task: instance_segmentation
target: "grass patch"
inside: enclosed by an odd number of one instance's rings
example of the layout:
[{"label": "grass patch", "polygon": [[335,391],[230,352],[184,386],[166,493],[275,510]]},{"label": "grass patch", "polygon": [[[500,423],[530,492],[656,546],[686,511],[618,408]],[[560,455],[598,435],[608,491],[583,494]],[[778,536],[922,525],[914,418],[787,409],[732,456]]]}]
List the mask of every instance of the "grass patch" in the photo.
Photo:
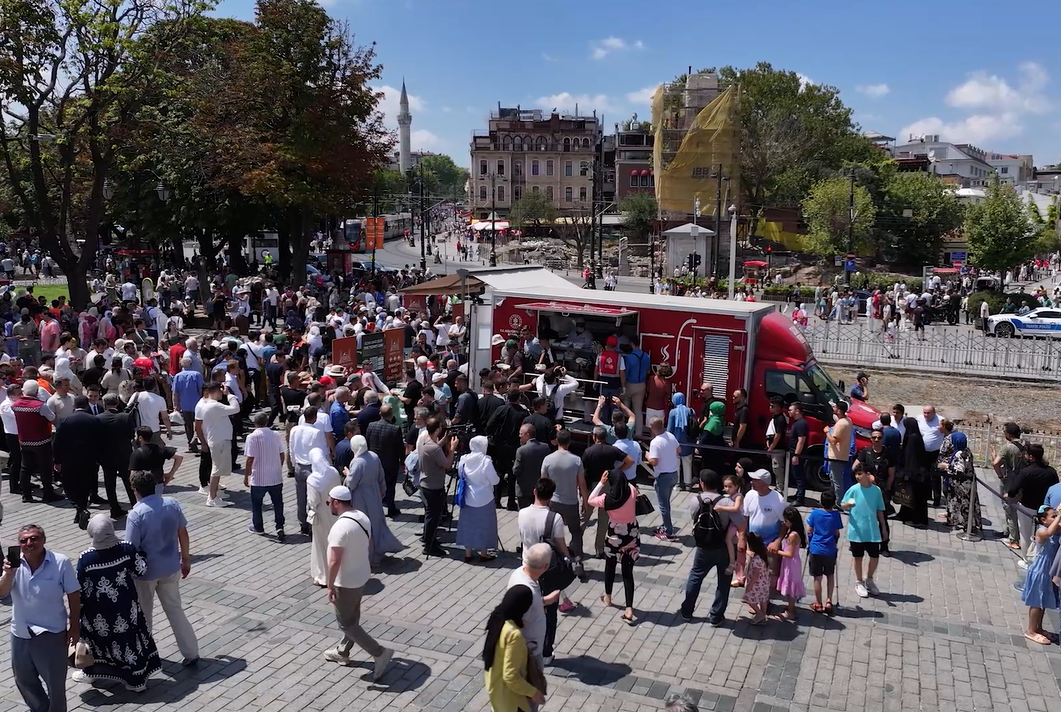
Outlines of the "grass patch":
[{"label": "grass patch", "polygon": [[[36,297],[44,296],[50,306],[51,301],[57,299],[61,296],[66,297],[69,301],[69,287],[65,284],[38,284],[33,286],[33,292]],[[21,284],[13,285],[13,290],[16,295],[24,291],[27,285]]]}]

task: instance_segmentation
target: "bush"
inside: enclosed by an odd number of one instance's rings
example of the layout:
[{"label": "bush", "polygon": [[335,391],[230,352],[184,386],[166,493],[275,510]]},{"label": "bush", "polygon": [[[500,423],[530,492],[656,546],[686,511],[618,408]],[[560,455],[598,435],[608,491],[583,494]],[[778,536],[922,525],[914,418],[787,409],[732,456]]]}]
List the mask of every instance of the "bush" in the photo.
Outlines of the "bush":
[{"label": "bush", "polygon": [[968,303],[968,313],[974,316],[979,317],[981,302],[987,301],[991,315],[1000,314],[1007,299],[1011,299],[1018,309],[1026,303],[1031,309],[1041,306],[1034,296],[1023,292],[1013,293],[1005,293],[998,291],[982,291],[971,294]]},{"label": "bush", "polygon": [[[791,285],[781,285],[779,286],[771,285],[763,288],[763,299],[770,301],[781,301],[786,302],[790,300],[791,296],[794,292],[794,287]],[[799,288],[801,302],[807,303],[813,302],[815,289],[812,287],[804,287]]]}]

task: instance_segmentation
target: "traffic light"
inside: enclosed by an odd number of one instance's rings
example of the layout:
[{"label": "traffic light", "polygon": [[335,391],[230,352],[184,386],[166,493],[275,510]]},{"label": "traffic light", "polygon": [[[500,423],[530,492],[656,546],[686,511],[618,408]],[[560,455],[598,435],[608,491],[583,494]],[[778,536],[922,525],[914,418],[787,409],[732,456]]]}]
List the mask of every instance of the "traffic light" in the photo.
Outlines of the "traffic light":
[{"label": "traffic light", "polygon": [[766,248],[766,252],[768,255],[772,253],[772,248],[771,246],[767,246]]},{"label": "traffic light", "polygon": [[700,254],[695,252],[689,254],[687,259],[687,263],[690,271],[695,271],[700,264],[701,264],[702,258]]}]

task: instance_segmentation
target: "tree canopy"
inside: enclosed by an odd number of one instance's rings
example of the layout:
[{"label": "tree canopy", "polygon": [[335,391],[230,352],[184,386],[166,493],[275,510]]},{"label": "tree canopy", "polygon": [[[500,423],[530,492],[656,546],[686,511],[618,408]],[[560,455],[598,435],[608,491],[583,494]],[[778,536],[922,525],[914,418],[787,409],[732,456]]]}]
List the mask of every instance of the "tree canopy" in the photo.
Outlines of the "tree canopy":
[{"label": "tree canopy", "polygon": [[550,223],[556,220],[557,213],[551,201],[547,199],[541,191],[529,191],[523,193],[520,199],[513,204],[509,214],[509,220],[511,225],[518,228],[539,227],[544,223]]},{"label": "tree canopy", "polygon": [[967,208],[964,229],[971,261],[984,269],[1002,272],[1030,258],[1035,254],[1041,226],[1033,224],[1032,217],[1019,196],[1013,191],[1001,185],[996,176],[987,187],[985,200]]},{"label": "tree canopy", "polygon": [[[808,226],[807,245],[811,251],[822,256],[832,256],[845,253],[848,249],[848,225],[852,223],[850,205],[851,187],[849,179],[832,178],[820,182],[812,188],[807,198],[803,203],[803,210]],[[854,185],[853,242],[851,249],[858,250],[867,246],[874,224],[876,209],[869,193],[862,185]]]},{"label": "tree canopy", "polygon": [[890,261],[910,265],[935,264],[941,255],[945,235],[961,228],[964,216],[964,211],[953,190],[934,176],[919,172],[896,172],[884,182],[877,208],[875,241],[879,250]]}]

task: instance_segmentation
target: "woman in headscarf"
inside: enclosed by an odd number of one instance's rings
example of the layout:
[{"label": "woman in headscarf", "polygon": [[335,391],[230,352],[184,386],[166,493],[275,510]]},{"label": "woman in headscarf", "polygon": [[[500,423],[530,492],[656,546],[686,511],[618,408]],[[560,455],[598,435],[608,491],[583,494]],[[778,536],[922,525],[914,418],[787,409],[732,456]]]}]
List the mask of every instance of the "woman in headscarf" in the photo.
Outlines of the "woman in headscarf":
[{"label": "woman in headscarf", "polygon": [[117,334],[117,330],[112,321],[112,312],[108,309],[97,323],[96,338],[105,339],[111,347],[113,345]]},{"label": "woman in headscarf", "polygon": [[972,517],[972,533],[977,534],[981,528],[981,515],[979,503],[970,513],[972,490],[975,485],[975,471],[972,452],[968,447],[968,439],[964,432],[954,431],[946,438],[940,450],[940,460],[937,466],[948,479],[947,504],[948,524],[955,529],[964,532],[968,528],[970,514]]},{"label": "woman in headscarf", "polygon": [[70,358],[57,358],[55,365],[53,383],[63,379],[68,379],[70,383],[70,391],[75,397],[83,394],[83,388],[81,382],[71,368]]},{"label": "woman in headscarf", "polygon": [[487,453],[488,439],[483,436],[472,437],[469,443],[470,452],[458,461],[458,473],[463,482],[464,501],[460,509],[456,543],[465,549],[464,558],[466,563],[471,563],[477,553],[481,561],[488,561],[497,557],[488,551],[494,549],[498,541],[497,519],[494,498],[494,488],[500,481],[491,458]]},{"label": "woman in headscarf", "polygon": [[606,509],[609,519],[605,556],[605,593],[600,600],[609,608],[612,604],[612,595],[617,565],[621,567],[625,596],[625,609],[622,620],[629,625],[634,625],[633,597],[634,592],[633,566],[639,555],[639,532],[635,504],[638,490],[618,470],[613,475],[605,472],[589,498],[590,506]]},{"label": "woman in headscarf", "polygon": [[328,494],[332,488],[342,484],[339,473],[329,462],[321,448],[315,448],[310,451],[311,473],[307,479],[307,518],[311,528],[311,537],[312,541],[310,571],[313,583],[324,588],[327,584],[327,562],[328,534],[336,519],[331,512],[328,502]]},{"label": "woman in headscarf", "polygon": [[926,451],[918,422],[915,418],[906,418],[903,422],[905,433],[902,445],[899,475],[900,485],[907,482],[911,495],[911,506],[902,506],[897,516],[898,520],[920,527],[928,526],[928,502],[931,492],[929,473],[930,464],[927,459]]},{"label": "woman in headscarf", "polygon": [[159,655],[138,600],[134,577],[144,575],[147,566],[145,557],[130,544],[117,539],[112,519],[105,513],[98,513],[89,521],[87,531],[92,539],[92,547],[81,554],[78,560],[76,573],[81,589],[80,629],[82,641],[86,643],[95,663],[73,674],[74,681],[90,683],[96,680],[117,680],[133,692],[145,691],[148,677],[161,668]]},{"label": "woman in headscarf", "polygon": [[685,404],[685,396],[681,393],[674,393],[671,399],[672,408],[666,419],[667,429],[677,440],[681,446],[680,451],[680,460],[681,468],[679,474],[678,488],[682,491],[686,490],[686,483],[691,486],[698,478],[693,473],[693,459],[695,438],[690,435],[689,423],[693,422],[695,430],[695,412]]},{"label": "woman in headscarf", "polygon": [[491,709],[495,712],[529,712],[532,704],[541,705],[544,701],[542,694],[528,679],[528,668],[531,664],[528,645],[522,631],[524,617],[530,609],[534,599],[531,589],[524,585],[514,585],[506,591],[502,601],[491,613],[487,621],[483,658],[485,669],[485,685],[490,699]]},{"label": "woman in headscarf", "polygon": [[383,496],[386,486],[383,466],[377,455],[369,451],[365,437],[360,434],[351,438],[351,446],[353,457],[346,472],[345,486],[351,490],[353,507],[366,514],[372,523],[371,532],[372,544],[369,557],[371,566],[376,567],[382,563],[384,555],[401,551],[405,547],[390,531],[386,521],[383,505]]},{"label": "woman in headscarf", "polygon": [[724,424],[725,403],[718,400],[711,402],[708,408],[708,417],[701,423],[702,429],[698,439],[699,445],[711,446],[711,449],[703,448],[700,452],[703,466],[713,468],[725,457],[723,451],[715,448],[724,448],[729,447],[723,436]]},{"label": "woman in headscarf", "polygon": [[91,345],[96,335],[95,323],[96,321],[95,317],[85,312],[81,312],[78,317],[78,324],[77,335],[79,343],[85,345]]}]

